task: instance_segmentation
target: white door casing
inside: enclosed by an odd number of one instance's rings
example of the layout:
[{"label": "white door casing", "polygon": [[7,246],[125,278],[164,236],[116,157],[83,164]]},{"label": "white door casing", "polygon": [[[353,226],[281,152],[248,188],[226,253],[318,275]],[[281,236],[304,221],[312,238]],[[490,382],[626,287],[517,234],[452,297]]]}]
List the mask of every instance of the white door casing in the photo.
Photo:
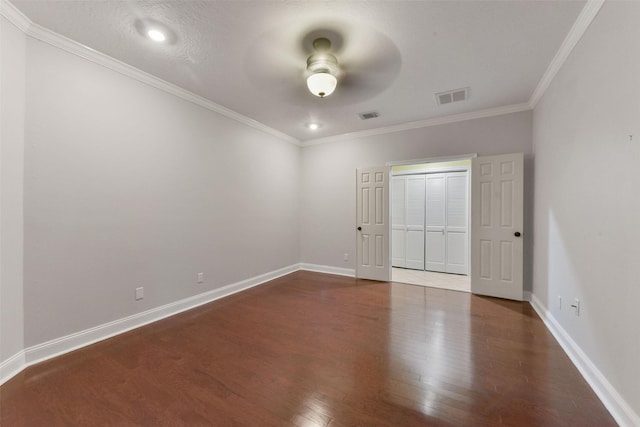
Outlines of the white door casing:
[{"label": "white door casing", "polygon": [[357,169],[356,224],[357,229],[356,256],[356,277],[364,279],[387,281],[391,280],[391,268],[389,248],[391,229],[389,221],[389,188],[390,168],[385,166]]},{"label": "white door casing", "polygon": [[523,153],[504,155],[472,158],[472,210],[471,233],[471,293],[521,301],[524,297],[523,286]]}]

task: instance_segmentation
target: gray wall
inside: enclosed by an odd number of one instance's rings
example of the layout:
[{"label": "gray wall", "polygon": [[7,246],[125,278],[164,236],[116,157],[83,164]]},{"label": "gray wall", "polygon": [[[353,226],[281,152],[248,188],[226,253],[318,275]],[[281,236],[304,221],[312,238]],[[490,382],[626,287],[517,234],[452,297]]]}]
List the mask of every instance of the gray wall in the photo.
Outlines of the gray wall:
[{"label": "gray wall", "polygon": [[[640,15],[640,2],[606,2],[593,22],[558,74],[534,112],[535,182],[535,210],[534,295],[605,376],[636,413],[640,415],[640,336],[638,332],[640,313],[637,303],[640,298],[640,105],[640,27],[637,19]],[[581,299],[581,313],[577,318],[569,306],[574,297]],[[558,306],[558,295],[565,301],[561,310]]]},{"label": "gray wall", "polygon": [[[355,221],[356,189],[355,172],[358,167],[383,165],[387,162],[435,157],[452,156],[476,153],[480,156],[521,152],[525,155],[525,289],[530,290],[531,276],[532,226],[532,176],[533,172],[531,135],[532,113],[529,111],[430,127],[339,142],[304,147],[302,151],[301,224],[301,262],[355,269]],[[349,262],[343,261],[344,252],[349,254]]]},{"label": "gray wall", "polygon": [[[24,291],[25,343],[27,347],[297,263],[299,254],[298,209],[300,148],[37,40],[27,38],[27,62],[25,182],[25,278]],[[144,285],[145,299],[134,301],[134,288]],[[204,272],[205,284],[195,284],[198,272]]]},{"label": "gray wall", "polygon": [[0,118],[0,283],[0,362],[4,361],[20,352],[24,348],[23,335],[23,189],[24,155],[25,59],[25,37],[22,31],[0,16],[0,51],[2,68],[0,75]]}]

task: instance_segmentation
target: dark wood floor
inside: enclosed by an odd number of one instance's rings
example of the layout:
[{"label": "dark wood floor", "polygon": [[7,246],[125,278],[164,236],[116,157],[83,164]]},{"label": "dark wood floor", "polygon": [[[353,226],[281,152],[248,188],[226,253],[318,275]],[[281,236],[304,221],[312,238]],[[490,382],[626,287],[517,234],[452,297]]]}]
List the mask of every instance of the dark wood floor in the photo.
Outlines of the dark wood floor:
[{"label": "dark wood floor", "polygon": [[607,426],[616,424],[528,304],[473,296],[465,293],[393,283],[382,283],[308,272],[297,272],[269,283],[26,369],[0,388],[0,426],[8,426],[312,426]]}]

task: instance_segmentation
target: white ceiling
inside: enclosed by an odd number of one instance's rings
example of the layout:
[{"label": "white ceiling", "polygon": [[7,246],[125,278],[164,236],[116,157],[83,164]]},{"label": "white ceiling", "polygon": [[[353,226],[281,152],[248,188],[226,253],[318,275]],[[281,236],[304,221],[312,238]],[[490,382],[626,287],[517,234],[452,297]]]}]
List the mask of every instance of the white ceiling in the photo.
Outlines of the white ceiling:
[{"label": "white ceiling", "polygon": [[[233,1],[85,1],[48,1],[12,0],[13,4],[33,22],[302,141],[527,102],[584,6],[584,1],[279,1],[255,0]],[[311,54],[311,42],[315,36],[326,36],[331,40],[342,71],[336,92],[324,100],[307,92],[304,79],[307,56]],[[438,107],[435,92],[470,87],[469,100]],[[157,22],[172,34],[168,43],[157,44],[145,37],[141,28],[148,22]],[[357,113],[379,111],[380,117],[362,122]],[[309,122],[320,122],[322,127],[314,132],[305,127]]]}]

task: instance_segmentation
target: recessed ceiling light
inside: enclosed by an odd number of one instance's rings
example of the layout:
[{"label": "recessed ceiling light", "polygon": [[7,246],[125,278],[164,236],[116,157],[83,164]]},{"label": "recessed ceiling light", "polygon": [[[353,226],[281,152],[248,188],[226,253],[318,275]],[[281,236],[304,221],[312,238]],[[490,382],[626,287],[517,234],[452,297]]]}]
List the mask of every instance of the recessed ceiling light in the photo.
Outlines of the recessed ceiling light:
[{"label": "recessed ceiling light", "polygon": [[315,123],[310,123],[308,126],[309,129],[312,130],[317,130],[320,126],[319,124]]},{"label": "recessed ceiling light", "polygon": [[152,39],[153,41],[158,42],[163,42],[167,39],[166,38],[165,34],[159,30],[155,29],[151,29],[147,31],[147,33],[148,37]]}]

